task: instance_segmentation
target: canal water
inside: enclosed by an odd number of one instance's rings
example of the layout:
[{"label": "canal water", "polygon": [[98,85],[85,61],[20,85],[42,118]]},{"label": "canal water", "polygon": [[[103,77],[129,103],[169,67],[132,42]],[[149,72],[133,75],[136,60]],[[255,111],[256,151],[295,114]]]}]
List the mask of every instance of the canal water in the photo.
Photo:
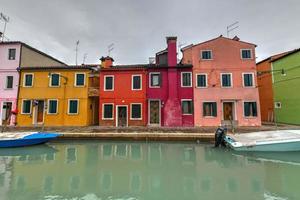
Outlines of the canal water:
[{"label": "canal water", "polygon": [[244,154],[240,155],[228,150],[212,148],[211,144],[144,142],[115,142],[93,141],[76,141],[60,141],[27,148],[7,149],[0,149],[0,200],[27,200],[119,200],[208,200],[271,200],[300,199],[300,153],[271,154]]}]

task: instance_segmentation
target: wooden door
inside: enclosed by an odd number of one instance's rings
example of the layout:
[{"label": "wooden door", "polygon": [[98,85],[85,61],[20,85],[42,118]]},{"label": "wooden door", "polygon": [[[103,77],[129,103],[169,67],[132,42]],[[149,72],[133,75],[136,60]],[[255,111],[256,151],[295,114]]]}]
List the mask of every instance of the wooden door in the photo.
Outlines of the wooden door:
[{"label": "wooden door", "polygon": [[118,109],[118,121],[117,126],[120,127],[127,126],[127,107],[123,106],[119,106]]},{"label": "wooden door", "polygon": [[150,110],[149,108],[150,115],[149,113],[150,119],[149,124],[154,125],[159,125],[160,123],[160,101],[156,100],[151,100],[150,103]]},{"label": "wooden door", "polygon": [[43,123],[44,119],[44,101],[39,100],[38,102],[37,109],[37,123]]},{"label": "wooden door", "polygon": [[223,110],[224,120],[234,120],[233,111],[233,102],[223,102]]}]

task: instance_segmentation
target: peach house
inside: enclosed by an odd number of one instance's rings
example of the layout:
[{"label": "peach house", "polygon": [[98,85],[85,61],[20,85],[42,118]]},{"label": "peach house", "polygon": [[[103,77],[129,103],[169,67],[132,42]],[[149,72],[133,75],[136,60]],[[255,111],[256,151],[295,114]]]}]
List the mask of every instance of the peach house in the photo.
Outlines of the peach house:
[{"label": "peach house", "polygon": [[256,45],[246,42],[240,41],[238,37],[231,39],[221,36],[205,42],[194,45],[192,44],[181,49],[183,55],[182,64],[193,64],[194,102],[194,114],[195,126],[210,126],[229,125],[233,124],[237,126],[261,126],[259,95],[257,85],[255,54],[255,49]]}]

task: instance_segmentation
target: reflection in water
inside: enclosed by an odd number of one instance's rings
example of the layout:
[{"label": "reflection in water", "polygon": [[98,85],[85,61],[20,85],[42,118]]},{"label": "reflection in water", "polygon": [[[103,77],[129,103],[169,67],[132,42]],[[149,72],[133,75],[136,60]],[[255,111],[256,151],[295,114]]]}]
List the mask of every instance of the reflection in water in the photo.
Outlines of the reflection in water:
[{"label": "reflection in water", "polygon": [[[20,199],[24,200],[39,199],[51,199],[55,200],[66,199],[131,199],[172,199],[176,200],[203,199],[285,199],[300,199],[298,188],[300,166],[282,162],[269,162],[266,157],[262,160],[262,154],[257,157],[250,155],[236,155],[236,152],[213,148],[209,145],[185,143],[131,143],[117,142],[66,141],[50,143],[51,146],[44,145],[21,149],[12,153],[6,150],[0,149],[0,191],[1,199]],[[270,157],[276,160],[276,153]],[[289,160],[288,155],[284,154],[285,159]],[[296,154],[290,154],[296,158]]]}]

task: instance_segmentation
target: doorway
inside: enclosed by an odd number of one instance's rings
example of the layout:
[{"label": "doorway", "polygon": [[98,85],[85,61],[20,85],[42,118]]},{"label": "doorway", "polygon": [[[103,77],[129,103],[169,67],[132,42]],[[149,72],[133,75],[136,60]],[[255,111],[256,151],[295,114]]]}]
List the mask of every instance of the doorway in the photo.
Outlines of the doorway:
[{"label": "doorway", "polygon": [[124,127],[128,126],[127,115],[127,106],[117,106],[116,108],[117,113],[116,126],[119,127]]},{"label": "doorway", "polygon": [[3,124],[9,125],[10,123],[11,114],[12,108],[12,102],[3,102],[2,107],[1,125],[5,125]]},{"label": "doorway", "polygon": [[160,100],[149,100],[149,125],[160,125],[160,109],[161,111],[160,104]]},{"label": "doorway", "polygon": [[44,113],[45,105],[44,100],[36,100],[35,103],[35,111],[34,124],[40,124],[44,123]]},{"label": "doorway", "polygon": [[223,102],[223,120],[228,121],[235,120],[234,111],[234,102]]}]

